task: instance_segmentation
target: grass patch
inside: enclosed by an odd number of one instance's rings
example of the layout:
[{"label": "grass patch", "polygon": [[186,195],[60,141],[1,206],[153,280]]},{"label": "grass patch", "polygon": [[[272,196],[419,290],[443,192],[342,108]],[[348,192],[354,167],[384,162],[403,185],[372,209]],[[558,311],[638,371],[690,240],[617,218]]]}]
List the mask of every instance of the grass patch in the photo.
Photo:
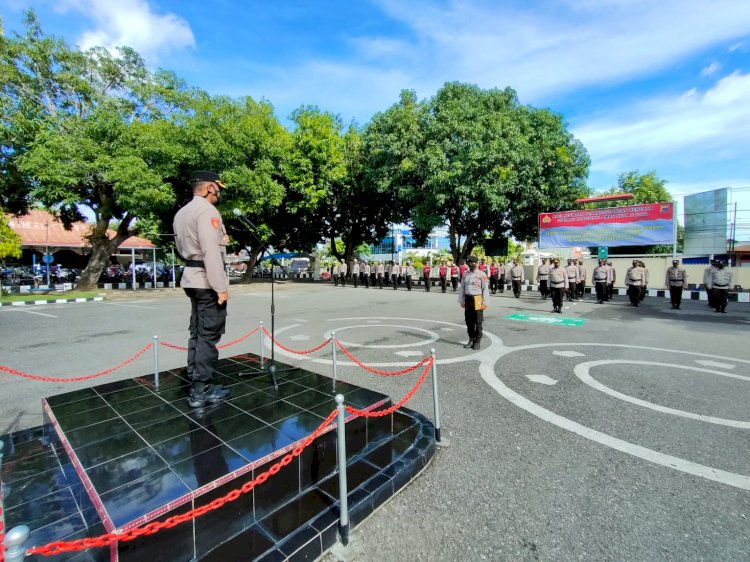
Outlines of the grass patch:
[{"label": "grass patch", "polygon": [[90,298],[97,297],[99,293],[92,291],[69,291],[65,292],[52,290],[47,294],[12,294],[0,296],[0,302],[7,302],[42,301],[40,300],[53,301],[59,299]]}]

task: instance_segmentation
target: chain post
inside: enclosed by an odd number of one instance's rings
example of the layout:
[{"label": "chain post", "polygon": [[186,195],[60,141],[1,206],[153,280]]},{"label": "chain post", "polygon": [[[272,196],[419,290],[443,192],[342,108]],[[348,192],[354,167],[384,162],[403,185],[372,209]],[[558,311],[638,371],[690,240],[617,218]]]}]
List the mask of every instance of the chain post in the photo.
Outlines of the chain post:
[{"label": "chain post", "polygon": [[336,388],[337,376],[337,347],[336,342],[335,331],[331,332],[332,354],[333,354],[332,359],[333,378],[332,383],[332,392],[335,392]]},{"label": "chain post", "polygon": [[29,537],[30,533],[29,526],[21,525],[15,527],[6,533],[4,541],[5,549],[5,562],[21,562],[25,559],[26,553],[25,544]]},{"label": "chain post", "polygon": [[154,361],[154,386],[156,390],[159,390],[159,361],[158,357],[159,339],[158,335],[153,335]]},{"label": "chain post", "polygon": [[344,406],[344,396],[338,393],[335,397],[338,412],[337,421],[337,451],[339,476],[340,516],[339,528],[340,532],[341,540],[344,546],[348,545],[349,539],[348,489],[346,467],[347,463],[346,454],[345,429],[345,418],[346,414]]},{"label": "chain post", "polygon": [[259,327],[260,349],[260,363],[262,367],[265,361],[264,354],[264,340],[263,321],[259,321]]},{"label": "chain post", "polygon": [[434,406],[435,426],[435,436],[438,443],[441,441],[440,416],[439,404],[437,370],[436,365],[435,349],[433,348],[430,350],[432,358],[432,375],[433,397]]}]

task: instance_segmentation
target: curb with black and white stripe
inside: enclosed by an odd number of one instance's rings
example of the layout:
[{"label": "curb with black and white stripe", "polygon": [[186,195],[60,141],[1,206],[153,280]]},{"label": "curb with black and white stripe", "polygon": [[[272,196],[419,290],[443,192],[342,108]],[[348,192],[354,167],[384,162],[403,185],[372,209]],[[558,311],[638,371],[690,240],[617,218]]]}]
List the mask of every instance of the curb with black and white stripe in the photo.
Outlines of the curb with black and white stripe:
[{"label": "curb with black and white stripe", "polygon": [[68,304],[72,303],[95,302],[103,301],[105,297],[93,297],[89,298],[54,299],[44,300],[22,301],[0,302],[0,307],[10,307],[29,306],[53,304]]}]

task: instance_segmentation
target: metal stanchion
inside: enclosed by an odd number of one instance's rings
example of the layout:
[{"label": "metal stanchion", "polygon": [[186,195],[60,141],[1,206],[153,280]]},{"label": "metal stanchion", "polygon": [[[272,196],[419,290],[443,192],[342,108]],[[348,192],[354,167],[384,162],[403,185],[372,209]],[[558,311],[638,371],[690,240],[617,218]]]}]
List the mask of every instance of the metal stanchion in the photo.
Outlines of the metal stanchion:
[{"label": "metal stanchion", "polygon": [[264,363],[265,362],[264,353],[264,338],[263,325],[263,321],[259,321],[259,326],[260,348],[260,363],[262,367]]},{"label": "metal stanchion", "polygon": [[337,348],[335,335],[335,331],[331,332],[332,354],[333,354],[332,359],[332,370],[333,368],[332,374],[333,378],[332,383],[332,392],[335,392],[336,387],[337,375],[337,353],[336,348]]},{"label": "metal stanchion", "polygon": [[158,335],[154,335],[153,338],[154,360],[154,385],[156,390],[160,389],[159,388],[159,364],[158,357],[159,339]]},{"label": "metal stanchion", "polygon": [[441,442],[440,418],[438,388],[438,384],[435,353],[435,349],[433,347],[430,351],[433,359],[432,368],[432,379],[434,408],[435,424],[435,436],[437,442]]},{"label": "metal stanchion", "polygon": [[346,464],[345,419],[344,396],[338,393],[335,397],[338,412],[337,423],[337,448],[339,479],[340,511],[340,520],[339,524],[341,540],[344,546],[348,545],[349,539],[348,491],[347,483]]},{"label": "metal stanchion", "polygon": [[25,559],[26,551],[25,544],[28,539],[30,534],[30,530],[28,526],[22,525],[14,528],[7,532],[4,542],[5,548],[5,562],[21,562]]}]

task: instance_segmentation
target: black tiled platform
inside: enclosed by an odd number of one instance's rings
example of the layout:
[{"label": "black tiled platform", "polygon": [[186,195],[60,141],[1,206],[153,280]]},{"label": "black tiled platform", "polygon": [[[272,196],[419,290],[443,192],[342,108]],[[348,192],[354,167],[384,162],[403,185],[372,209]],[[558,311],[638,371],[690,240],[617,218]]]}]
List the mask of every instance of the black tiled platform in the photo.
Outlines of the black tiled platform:
[{"label": "black tiled platform", "polygon": [[[334,408],[330,378],[299,369],[279,372],[279,392],[274,392],[271,381],[259,368],[259,357],[244,355],[220,360],[217,378],[232,391],[229,401],[204,410],[192,411],[185,403],[188,382],[182,369],[161,373],[159,389],[154,388],[152,377],[140,377],[50,397],[43,401],[46,424],[42,427],[1,437],[6,445],[1,475],[3,506],[7,528],[26,523],[33,530],[29,545],[88,536],[139,526],[150,520],[161,520],[211,502],[265,471],[317,427]],[[330,428],[279,473],[240,498],[193,521],[109,549],[59,555],[45,560],[313,560],[337,540],[338,502],[335,431]],[[434,434],[431,423],[417,413],[403,409],[393,415],[371,419],[348,417],[346,426],[349,496],[352,525],[358,523],[418,473],[434,454]],[[344,394],[347,402],[359,408],[381,409],[390,405],[389,397],[341,381],[335,390]]]}]

